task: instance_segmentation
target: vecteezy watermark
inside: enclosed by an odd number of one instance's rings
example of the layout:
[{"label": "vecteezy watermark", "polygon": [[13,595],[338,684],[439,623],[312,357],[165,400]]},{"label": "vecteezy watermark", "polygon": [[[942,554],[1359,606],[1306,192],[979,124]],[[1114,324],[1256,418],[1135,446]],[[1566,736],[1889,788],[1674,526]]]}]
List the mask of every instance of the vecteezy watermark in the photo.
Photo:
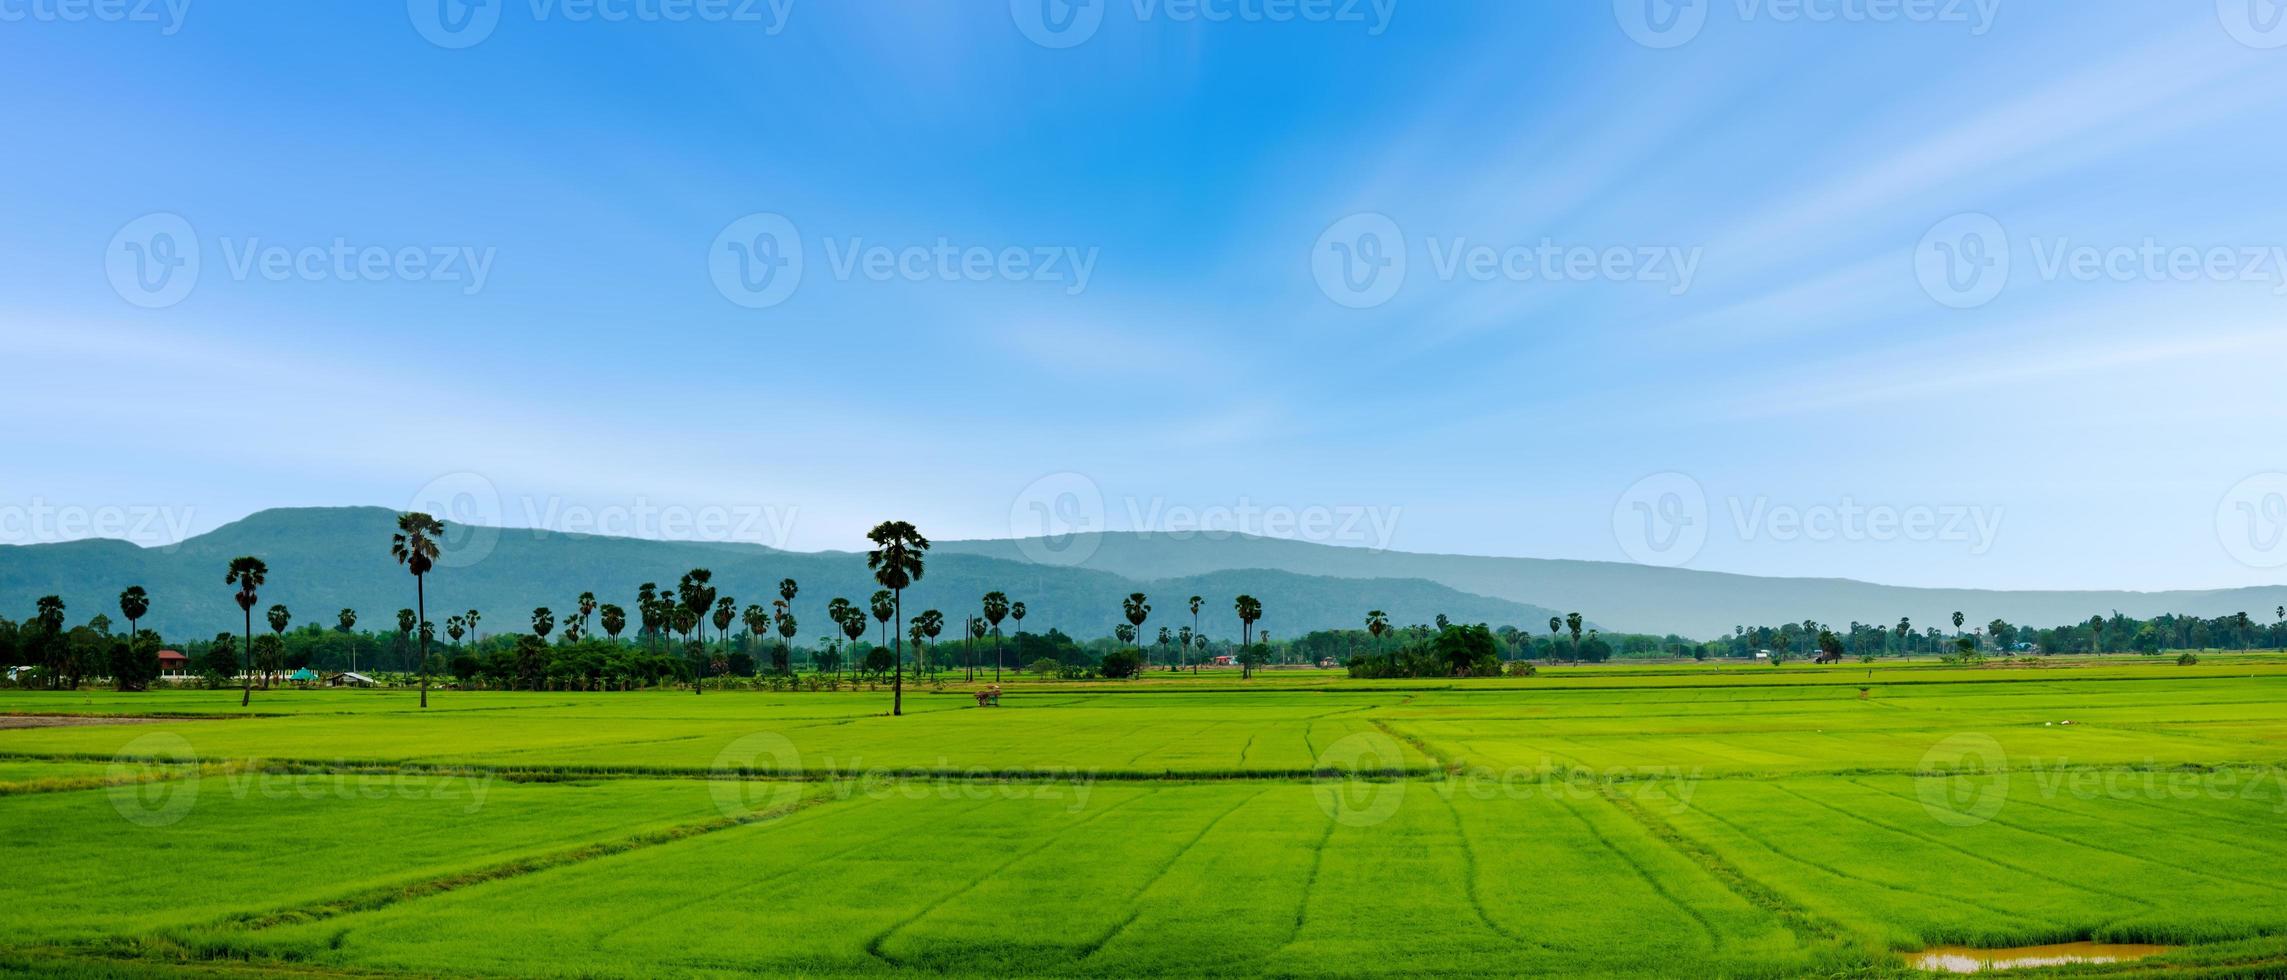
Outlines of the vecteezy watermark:
[{"label": "vecteezy watermark", "polygon": [[1741,23],[1812,24],[1926,24],[1959,26],[1973,37],[1986,35],[1995,23],[2002,0],[1732,0],[1727,5],[1717,0],[1613,0],[1615,17],[1624,34],[1641,45],[1657,49],[1676,48],[1698,37],[1715,10],[1727,6]]},{"label": "vecteezy watermark", "polygon": [[[2076,765],[2064,757],[2013,760],[1998,740],[1985,733],[1961,733],[1941,739],[1922,756],[1914,776],[1915,793],[1926,813],[1941,824],[1957,828],[1975,827],[1998,819],[2010,800],[2045,801],[2065,800],[2236,801],[2267,805],[2273,814],[2287,814],[2287,769],[2271,766],[2213,767],[2165,764],[2151,758],[2134,765]],[[2070,720],[2042,722],[2043,729],[2070,730]]]},{"label": "vecteezy watermark", "polygon": [[[2150,236],[2129,244],[2078,241],[2069,236],[2026,236],[2024,241],[2032,275],[2043,282],[2114,283],[2258,283],[2270,285],[2272,296],[2287,296],[2287,244],[2198,244],[2165,242]],[[1942,305],[1959,309],[1981,307],[1999,296],[2011,281],[2012,270],[2028,270],[2028,266],[2012,262],[2012,238],[1997,220],[1983,213],[1962,213],[1943,219],[1924,234],[1914,253],[1915,276],[1925,292]]]},{"label": "vecteezy watermark", "polygon": [[2287,45],[2287,0],[2216,0],[2218,19],[2228,34],[2241,45],[2260,50],[2277,49]]},{"label": "vecteezy watermark", "polygon": [[34,544],[94,538],[123,540],[147,547],[172,548],[188,536],[194,513],[193,508],[158,505],[93,505],[55,504],[37,496],[22,503],[0,502],[0,544]]},{"label": "vecteezy watermark", "polygon": [[[1864,504],[1847,495],[1835,501],[1806,504],[1773,503],[1769,497],[1731,495],[1724,499],[1732,535],[1737,541],[1818,542],[1923,542],[1965,546],[1970,555],[1985,555],[1997,541],[2005,509],[1974,504]],[[1682,473],[1664,472],[1645,477],[1630,486],[1615,503],[1611,516],[1615,541],[1632,562],[1673,568],[1690,562],[1706,544],[1712,527],[1708,497],[1700,482]]]},{"label": "vecteezy watermark", "polygon": [[447,524],[436,565],[464,569],[488,559],[504,534],[535,536],[551,533],[672,540],[757,543],[782,548],[789,542],[800,508],[794,504],[659,504],[645,497],[603,504],[572,502],[561,496],[520,496],[509,502],[491,480],[480,474],[465,471],[441,475],[415,492],[404,509],[430,514]]},{"label": "vecteezy watermark", "polygon": [[1077,767],[1045,767],[1011,774],[979,766],[959,767],[940,757],[933,766],[903,769],[865,765],[861,758],[842,759],[823,755],[809,763],[794,742],[778,732],[765,731],[748,734],[724,746],[708,770],[709,789],[719,813],[733,820],[748,820],[784,811],[805,797],[804,785],[821,785],[820,797],[843,801],[858,796],[873,800],[900,798],[916,800],[1066,800],[1069,812],[1084,810],[1097,775]]},{"label": "vecteezy watermark", "polygon": [[1401,778],[1409,766],[1403,747],[1396,739],[1375,730],[1350,734],[1331,744],[1314,759],[1312,792],[1322,811],[1342,826],[1361,827],[1377,825],[1391,818],[1402,805],[1408,786]]},{"label": "vecteezy watermark", "polygon": [[2252,568],[2267,569],[2287,566],[2287,473],[2268,472],[2250,476],[2232,487],[2219,501],[2215,513],[2216,531],[2220,545],[2237,561]]},{"label": "vecteezy watermark", "polygon": [[2005,804],[2011,790],[2007,754],[1997,740],[1985,734],[1965,733],[1944,738],[1925,752],[1916,766],[1915,793],[1927,813],[1936,820],[1949,827],[1971,827],[1993,820]]},{"label": "vecteezy watermark", "polygon": [[[772,37],[784,31],[792,12],[793,0],[525,0],[531,22],[602,23],[706,23],[753,29]],[[408,18],[416,31],[433,45],[456,51],[473,47],[488,39],[498,28],[511,0],[407,0]]]},{"label": "vecteezy watermark", "polygon": [[1697,481],[1681,473],[1663,472],[1640,479],[1624,492],[1613,508],[1611,518],[1614,538],[1629,559],[1640,564],[1673,567],[1688,563],[1704,547],[1708,534],[1709,518],[1706,494]]},{"label": "vecteezy watermark", "polygon": [[[1389,29],[1398,0],[1125,0],[1135,20],[1140,23],[1162,20],[1181,24],[1204,23],[1299,23],[1356,25],[1373,38]],[[1011,20],[1023,36],[1044,48],[1059,49],[1075,47],[1092,38],[1101,27],[1108,11],[1119,0],[1009,0]]]},{"label": "vecteezy watermark", "polygon": [[202,799],[211,799],[218,790],[236,801],[413,800],[451,802],[464,815],[476,814],[483,808],[495,775],[488,771],[437,773],[342,767],[279,768],[251,759],[204,766],[187,739],[169,731],[141,736],[121,748],[106,769],[106,795],[120,816],[136,826],[155,829],[171,826],[188,818]]},{"label": "vecteezy watermark", "polygon": [[[254,236],[224,236],[215,241],[225,274],[235,282],[369,283],[394,281],[450,284],[467,296],[483,290],[498,250],[463,244],[386,245],[353,243],[342,236],[321,244],[279,244]],[[121,227],[110,240],[104,258],[106,274],[114,291],[125,301],[143,308],[166,308],[181,302],[195,289],[206,266],[204,248],[194,227],[178,214],[159,212],[142,216]]]},{"label": "vecteezy watermark", "polygon": [[[1164,496],[1121,498],[1127,529],[1184,541],[1197,536],[1216,541],[1240,535],[1356,546],[1383,551],[1392,545],[1404,508],[1397,506],[1303,504],[1264,504],[1243,496],[1232,502],[1197,505],[1169,502]],[[1080,473],[1059,471],[1031,482],[1012,499],[1009,527],[1021,553],[1033,563],[1070,566],[1084,563],[1095,551],[1109,525],[1105,495],[1095,481]]]},{"label": "vecteezy watermark", "polygon": [[0,0],[0,23],[120,23],[157,25],[160,36],[173,36],[185,25],[192,0]]},{"label": "vecteezy watermark", "polygon": [[[1421,242],[1430,275],[1442,283],[1568,284],[1602,282],[1655,284],[1673,296],[1689,291],[1703,253],[1702,247],[1674,245],[1602,245],[1560,242],[1548,237],[1532,243],[1503,244],[1471,241],[1466,236],[1428,237]],[[1377,307],[1395,297],[1406,281],[1410,263],[1405,235],[1394,220],[1379,212],[1360,212],[1340,218],[1319,234],[1310,253],[1311,272],[1322,293],[1339,305],[1354,309]]]},{"label": "vecteezy watermark", "polygon": [[[1101,249],[1068,245],[1029,246],[958,243],[943,237],[926,244],[885,244],[854,237],[824,237],[820,243],[828,274],[838,281],[978,283],[995,281],[1049,284],[1068,296],[1084,292],[1093,274]],[[785,303],[800,285],[806,268],[807,245],[798,227],[781,214],[762,212],[743,216],[723,228],[715,237],[707,255],[709,274],[719,293],[735,304],[754,310]]]}]

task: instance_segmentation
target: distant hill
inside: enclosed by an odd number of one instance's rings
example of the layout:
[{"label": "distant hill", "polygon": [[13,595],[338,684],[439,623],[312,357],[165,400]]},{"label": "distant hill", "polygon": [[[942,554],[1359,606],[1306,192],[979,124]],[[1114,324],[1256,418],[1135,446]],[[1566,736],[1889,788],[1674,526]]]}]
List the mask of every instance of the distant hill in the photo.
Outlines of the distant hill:
[{"label": "distant hill", "polygon": [[[1089,556],[1078,567],[1131,577],[1150,578],[1267,568],[1330,577],[1427,580],[1464,592],[1584,614],[1607,630],[1680,635],[1702,639],[1729,634],[1734,626],[1774,625],[1811,619],[1838,625],[1854,621],[1893,624],[1908,616],[1917,627],[1950,626],[1950,615],[1958,609],[1977,625],[1998,617],[2020,625],[2056,626],[2114,612],[2143,617],[2172,612],[2212,617],[2244,611],[2265,622],[2287,598],[2287,586],[2201,591],[2012,591],[1910,588],[1831,578],[1776,578],[1593,561],[1418,554],[1334,546],[1241,535],[1106,533],[1057,543],[1065,554]],[[939,543],[939,550],[1010,559],[1024,553],[1019,541],[983,540]],[[1546,631],[1546,615],[1517,623]]]},{"label": "distant hill", "polygon": [[[383,508],[307,508],[264,511],[169,547],[145,548],[110,539],[0,548],[0,617],[23,621],[40,595],[60,594],[75,625],[101,612],[118,621],[116,594],[128,585],[142,584],[154,598],[144,625],[177,640],[242,628],[240,615],[223,580],[228,560],[239,555],[260,555],[271,569],[260,608],[284,602],[299,623],[332,624],[343,606],[357,610],[361,627],[389,630],[396,610],[414,605],[413,581],[387,553],[396,514]],[[924,578],[904,596],[906,611],[940,608],[956,632],[985,592],[997,589],[1028,605],[1027,630],[1058,628],[1081,638],[1110,635],[1124,595],[1143,590],[1156,608],[1145,632],[1191,622],[1183,600],[1192,593],[1207,597],[1199,623],[1212,637],[1236,638],[1239,628],[1229,598],[1242,591],[1259,597],[1267,610],[1261,627],[1285,637],[1320,628],[1358,626],[1367,608],[1384,608],[1399,625],[1428,621],[1441,612],[1460,622],[1543,623],[1551,611],[1534,605],[1476,595],[1426,581],[1212,568],[1133,577],[1097,568],[1046,567],[950,547],[932,554]],[[782,578],[795,578],[801,587],[794,609],[805,642],[830,630],[824,607],[836,595],[863,603],[875,588],[860,552],[785,552],[756,545],[660,541],[523,530],[458,528],[428,585],[429,617],[441,625],[448,615],[476,608],[485,634],[526,629],[534,606],[549,605],[563,622],[583,590],[632,609],[637,586],[647,580],[668,588],[691,567],[710,567],[724,596],[768,606]]]}]

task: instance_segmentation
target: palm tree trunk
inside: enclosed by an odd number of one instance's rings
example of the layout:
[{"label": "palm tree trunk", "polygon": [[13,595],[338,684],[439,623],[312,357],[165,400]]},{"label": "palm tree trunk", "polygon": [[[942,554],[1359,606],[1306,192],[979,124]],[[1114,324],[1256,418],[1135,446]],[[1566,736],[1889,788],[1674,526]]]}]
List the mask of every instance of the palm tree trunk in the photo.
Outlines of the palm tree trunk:
[{"label": "palm tree trunk", "polygon": [[902,634],[903,630],[902,611],[902,591],[898,589],[893,600],[898,632],[892,635],[895,670],[893,682],[893,716],[902,716]]},{"label": "palm tree trunk", "polygon": [[417,603],[417,621],[416,628],[420,634],[421,683],[420,706],[425,709],[428,705],[429,666],[427,658],[427,636],[425,610],[425,585],[424,576],[416,575]]},{"label": "palm tree trunk", "polygon": [[251,688],[253,667],[253,652],[251,644],[251,613],[249,605],[243,610],[245,615],[246,661],[246,670],[242,677],[242,708],[250,705]]}]

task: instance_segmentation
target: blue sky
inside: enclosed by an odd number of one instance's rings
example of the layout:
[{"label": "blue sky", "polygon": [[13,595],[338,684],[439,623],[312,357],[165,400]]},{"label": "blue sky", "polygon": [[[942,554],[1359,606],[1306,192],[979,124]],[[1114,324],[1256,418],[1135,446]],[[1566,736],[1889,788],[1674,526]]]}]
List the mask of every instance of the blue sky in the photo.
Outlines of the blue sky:
[{"label": "blue sky", "polygon": [[[272,506],[456,500],[466,516],[568,528],[850,549],[873,521],[899,515],[944,538],[1201,523],[1400,550],[1649,561],[1703,569],[1981,587],[2207,587],[2278,582],[2285,563],[2287,197],[2282,188],[2287,37],[2272,0],[2059,3],[1716,0],[1501,4],[1115,0],[1073,10],[1004,3],[604,2],[495,0],[456,34],[458,3],[148,5],[124,19],[67,16],[57,0],[0,2],[0,121],[13,136],[0,160],[0,326],[11,352],[0,539],[16,542],[111,532],[154,543]],[[767,244],[792,267],[736,264]]]}]

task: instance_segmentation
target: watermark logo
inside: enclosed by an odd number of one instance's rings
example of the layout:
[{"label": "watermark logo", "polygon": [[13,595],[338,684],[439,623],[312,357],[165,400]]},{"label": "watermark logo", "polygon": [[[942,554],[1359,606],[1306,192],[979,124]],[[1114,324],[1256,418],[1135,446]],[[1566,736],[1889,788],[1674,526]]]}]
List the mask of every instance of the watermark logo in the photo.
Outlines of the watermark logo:
[{"label": "watermark logo", "polygon": [[1378,212],[1362,212],[1339,219],[1322,231],[1311,251],[1312,272],[1322,293],[1337,304],[1354,310],[1380,306],[1394,297],[1405,281],[1407,268],[1406,248],[1402,231],[1393,219]]},{"label": "watermark logo", "polygon": [[440,568],[468,568],[486,560],[497,545],[504,520],[503,500],[496,485],[481,474],[463,471],[442,475],[420,488],[407,503],[406,511],[428,514],[444,522],[447,528],[434,564]]},{"label": "watermark logo", "polygon": [[1918,761],[1915,792],[1926,812],[1938,822],[1949,827],[1964,828],[1985,824],[1997,816],[2007,801],[2011,787],[2007,754],[1998,741],[1985,734],[1967,733],[1948,736],[1929,749]]},{"label": "watermark logo", "polygon": [[424,38],[438,47],[453,50],[470,48],[489,38],[498,26],[502,12],[508,0],[407,0],[408,16],[416,31]]},{"label": "watermark logo", "polygon": [[[1731,0],[1731,12],[1742,24],[1915,24],[1966,25],[1968,35],[1979,38],[1992,30],[2002,0]],[[1614,0],[1614,14],[1623,32],[1638,44],[1655,49],[1671,49],[1690,42],[1700,34],[1718,0]]]},{"label": "watermark logo", "polygon": [[1024,557],[1032,563],[1059,566],[1076,566],[1085,563],[1101,544],[1101,533],[1107,529],[1105,500],[1100,487],[1086,475],[1069,471],[1048,474],[1027,485],[1012,502],[1009,517],[1010,533]]},{"label": "watermark logo", "polygon": [[802,784],[792,779],[803,772],[801,754],[791,740],[776,732],[758,732],[736,739],[719,752],[710,767],[709,791],[718,812],[730,819],[750,819],[792,805],[802,796]]},{"label": "watermark logo", "polygon": [[160,36],[173,36],[184,27],[192,0],[0,0],[0,23],[40,22],[45,23],[81,23],[88,22],[158,24]]},{"label": "watermark logo", "polygon": [[200,772],[195,766],[198,759],[189,742],[175,733],[162,732],[141,736],[126,744],[107,767],[107,797],[117,812],[132,824],[150,829],[170,826],[183,820],[196,804],[200,787]]},{"label": "watermark logo", "polygon": [[2269,472],[2251,476],[2232,487],[2218,503],[2215,518],[2218,540],[2232,558],[2252,568],[2267,569],[2287,566],[2287,473]]},{"label": "watermark logo", "polygon": [[1992,301],[2006,287],[2010,274],[2009,236],[1998,221],[1985,213],[1956,214],[1937,223],[1925,233],[1914,251],[1915,275],[1925,293],[1942,305],[1956,309],[1976,308]]},{"label": "watermark logo", "polygon": [[1645,477],[1629,487],[1614,505],[1611,517],[1615,540],[1631,561],[1647,565],[1678,567],[1691,561],[1706,543],[1709,531],[1709,510],[1705,491],[1696,480],[1682,473],[1664,472]]},{"label": "watermark logo", "polygon": [[148,547],[170,549],[189,536],[194,508],[144,505],[104,505],[88,506],[52,503],[36,496],[23,504],[0,503],[0,544],[32,544],[95,538],[117,539]]},{"label": "watermark logo", "polygon": [[2237,42],[2248,47],[2261,50],[2277,49],[2287,45],[2287,0],[2216,0],[2217,17],[2227,33]]},{"label": "watermark logo", "polygon": [[174,213],[160,212],[145,215],[123,225],[111,238],[105,253],[106,274],[114,291],[130,304],[149,309],[172,307],[188,297],[197,284],[201,269],[201,247],[195,230],[186,219]]},{"label": "watermark logo", "polygon": [[1696,38],[1705,25],[1714,0],[1613,0],[1615,16],[1624,33],[1637,43],[1648,48],[1663,49],[1678,47]]},{"label": "watermark logo", "polygon": [[1344,827],[1369,827],[1383,823],[1398,811],[1407,791],[1406,781],[1397,777],[1407,766],[1404,750],[1394,738],[1376,731],[1354,733],[1334,742],[1314,760],[1313,794],[1323,812]]},{"label": "watermark logo", "polygon": [[765,212],[747,215],[730,223],[716,236],[708,254],[709,272],[718,292],[733,303],[752,310],[774,307],[791,297],[800,284],[804,269],[804,255],[801,235],[793,223],[782,215]]},{"label": "watermark logo", "polygon": [[[766,36],[781,34],[788,22],[794,0],[528,0],[525,4],[532,22],[603,23],[693,23],[759,25]],[[432,44],[450,50],[462,50],[481,44],[497,31],[510,0],[407,0],[408,19],[418,33]]]},{"label": "watermark logo", "polygon": [[1010,0],[1009,6],[1012,19],[1019,31],[1028,39],[1044,48],[1063,49],[1074,47],[1092,38],[1102,24],[1108,0]]}]

